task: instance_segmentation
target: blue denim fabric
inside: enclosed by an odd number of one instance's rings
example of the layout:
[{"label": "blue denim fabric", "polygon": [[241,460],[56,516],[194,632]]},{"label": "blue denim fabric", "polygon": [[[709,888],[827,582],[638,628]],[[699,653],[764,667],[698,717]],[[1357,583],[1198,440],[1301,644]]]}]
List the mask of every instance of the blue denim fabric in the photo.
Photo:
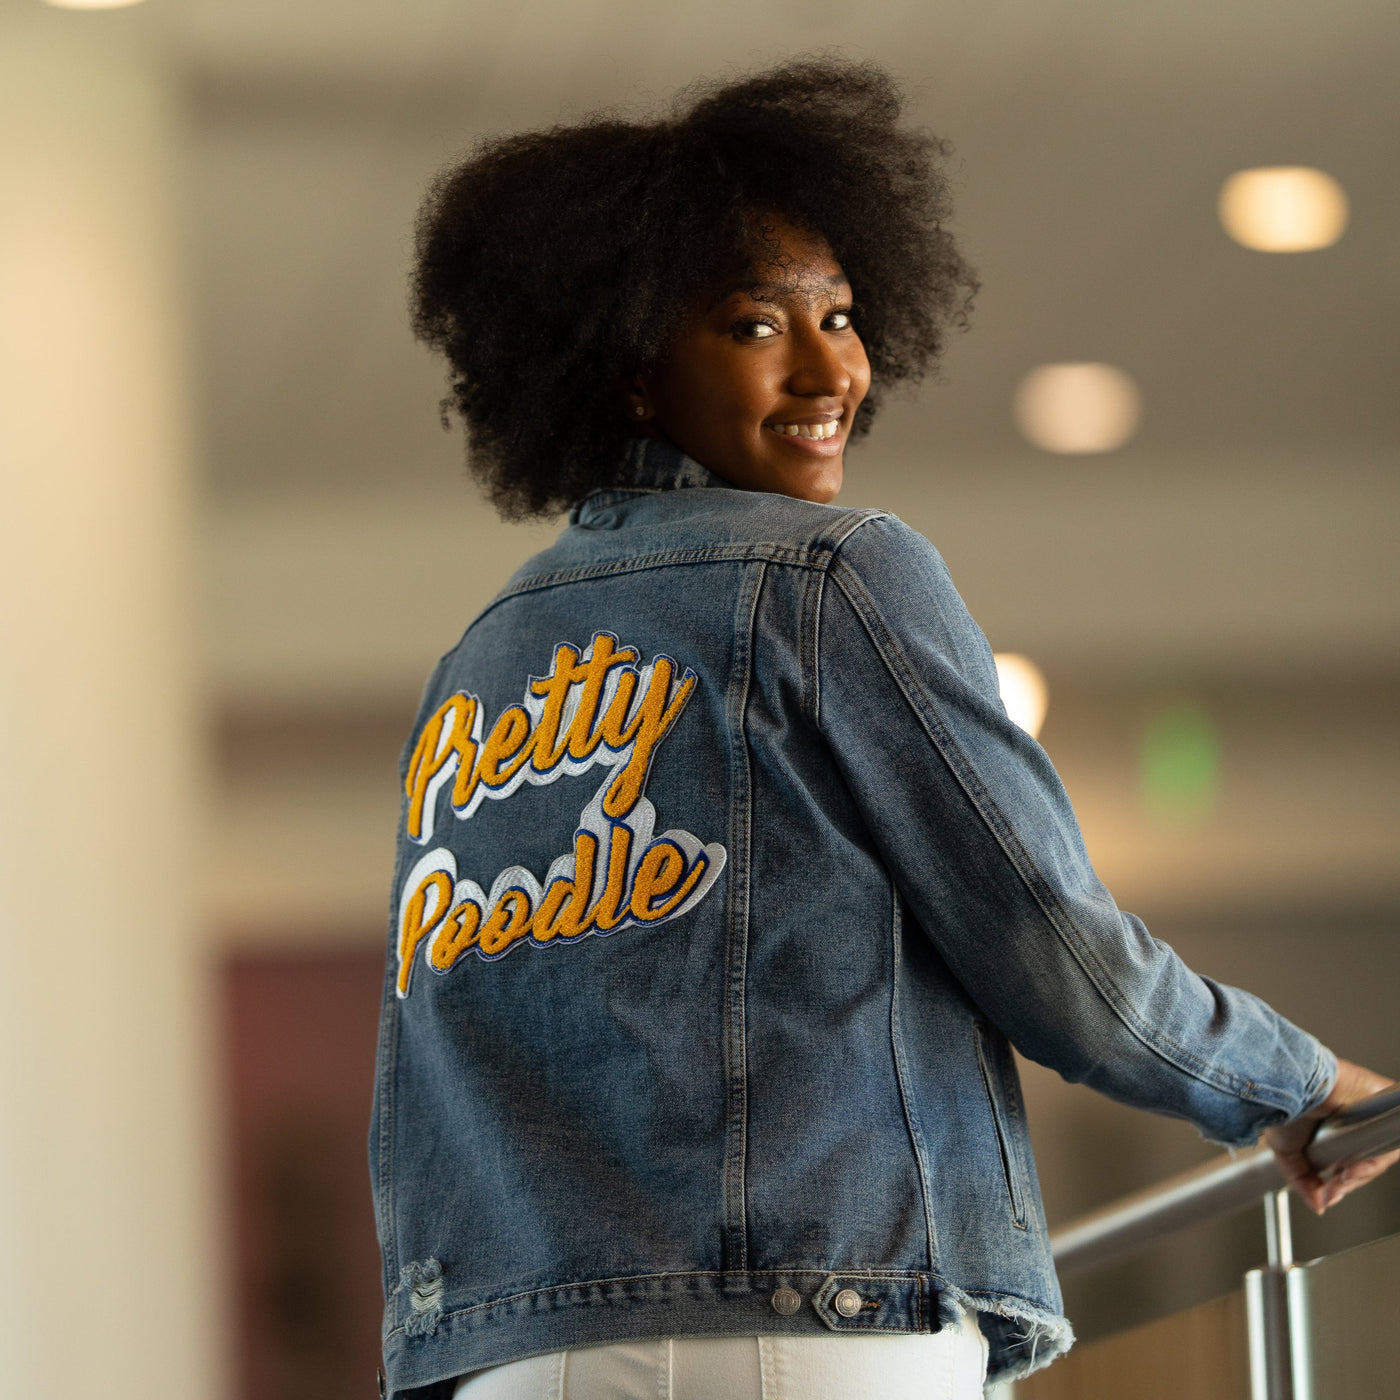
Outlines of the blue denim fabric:
[{"label": "blue denim fabric", "polygon": [[[630,449],[630,488],[589,496],[555,545],[525,565],[433,673],[407,748],[371,1152],[386,1288],[385,1361],[392,1394],[534,1353],[652,1335],[933,1331],[958,1303],[978,1309],[996,1380],[1041,1366],[1068,1347],[1011,1048],[1123,1101],[1190,1120],[1212,1140],[1241,1144],[1318,1102],[1336,1073],[1331,1055],[1253,996],[1197,976],[1114,902],[1091,868],[1066,794],[1043,751],[1004,714],[990,652],[931,544],[892,516],[731,489],[670,447],[639,442]],[[780,1287],[799,1295],[795,1313],[774,1309]],[[844,1289],[862,1300],[852,1317],[834,1303]]]}]

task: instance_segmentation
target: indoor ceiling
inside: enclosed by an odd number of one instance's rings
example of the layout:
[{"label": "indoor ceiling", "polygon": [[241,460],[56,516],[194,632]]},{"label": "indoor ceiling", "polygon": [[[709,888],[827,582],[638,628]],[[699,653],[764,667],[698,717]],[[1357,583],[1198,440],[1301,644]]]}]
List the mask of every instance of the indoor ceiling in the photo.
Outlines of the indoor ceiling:
[{"label": "indoor ceiling", "polygon": [[[218,688],[294,692],[392,672],[399,695],[542,534],[497,527],[462,479],[460,434],[439,429],[442,370],[408,335],[404,292],[415,206],[431,173],[481,134],[572,117],[601,104],[652,107],[697,76],[726,76],[796,54],[833,50],[886,63],[910,90],[913,116],[954,142],[959,234],[984,283],[970,332],[951,343],[941,382],[893,405],[851,463],[843,502],[888,505],[934,538],[995,644],[1029,651],[1049,665],[1327,666],[1354,671],[1393,669],[1400,596],[1393,526],[1400,504],[1394,449],[1400,424],[1400,183],[1395,179],[1400,110],[1400,6],[1368,0],[1224,0],[1153,4],[1126,0],[878,0],[857,9],[825,0],[524,0],[504,6],[424,0],[154,0],[130,10],[61,17],[136,38],[176,71],[185,97],[192,340],[198,358],[203,467],[212,509],[207,561]],[[1103,360],[1125,368],[1143,391],[1144,422],[1128,446],[1099,457],[1055,457],[1025,443],[1010,416],[1015,384],[1035,364]],[[1244,166],[1314,164],[1340,179],[1351,199],[1352,224],[1335,248],[1299,255],[1249,253],[1224,235],[1214,209],[1222,179]],[[395,581],[431,554],[446,581],[404,610]]]},{"label": "indoor ceiling", "polygon": [[[441,381],[408,340],[402,312],[404,267],[414,205],[431,171],[481,132],[550,121],[605,103],[645,104],[691,80],[830,46],[888,63],[915,95],[916,116],[955,143],[960,187],[958,226],[985,283],[972,331],[950,349],[944,387],[929,390],[884,433],[884,450],[925,462],[1039,457],[1016,434],[1008,408],[1018,377],[1040,361],[1092,359],[1119,363],[1142,385],[1147,413],[1140,437],[1116,462],[1263,449],[1351,456],[1389,450],[1400,426],[1400,398],[1391,387],[1400,348],[1400,190],[1395,179],[1400,114],[1400,8],[1372,3],[874,3],[855,15],[823,0],[651,5],[625,1],[484,5],[196,1],[180,9],[179,51],[190,74],[202,290],[207,313],[213,471],[221,486],[313,476],[345,480],[439,471],[443,448],[433,411]],[[1239,167],[1278,163],[1320,165],[1349,190],[1353,225],[1337,248],[1298,256],[1252,254],[1228,241],[1214,213],[1220,181]]]}]

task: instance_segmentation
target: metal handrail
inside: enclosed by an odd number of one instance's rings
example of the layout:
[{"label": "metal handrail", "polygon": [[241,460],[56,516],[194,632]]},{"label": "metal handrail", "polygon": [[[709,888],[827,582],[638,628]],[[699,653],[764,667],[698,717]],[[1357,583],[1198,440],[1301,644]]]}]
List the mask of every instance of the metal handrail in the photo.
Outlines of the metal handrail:
[{"label": "metal handrail", "polygon": [[[1242,1209],[1285,1184],[1271,1149],[1260,1147],[1241,1154],[1223,1156],[1117,1201],[1073,1221],[1052,1233],[1050,1243],[1058,1271],[1065,1275],[1092,1269],[1126,1256],[1173,1231]],[[1307,1150],[1308,1159],[1319,1172],[1400,1147],[1400,1090],[1400,1085],[1346,1107],[1323,1121]]]}]

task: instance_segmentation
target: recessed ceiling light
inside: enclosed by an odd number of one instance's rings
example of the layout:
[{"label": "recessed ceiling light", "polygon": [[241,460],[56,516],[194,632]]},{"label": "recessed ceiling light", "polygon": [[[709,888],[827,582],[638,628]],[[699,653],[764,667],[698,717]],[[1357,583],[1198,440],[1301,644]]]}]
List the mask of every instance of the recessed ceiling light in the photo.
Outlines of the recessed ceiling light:
[{"label": "recessed ceiling light", "polygon": [[1064,454],[1102,453],[1120,447],[1132,437],[1141,417],[1141,399],[1134,381],[1121,369],[1101,362],[1044,364],[1030,371],[1022,380],[1015,394],[1014,413],[1020,429],[1030,442],[1047,451]]},{"label": "recessed ceiling light", "polygon": [[1223,183],[1218,202],[1220,219],[1228,234],[1239,244],[1254,250],[1270,252],[1300,252],[1328,247],[1339,239],[1347,226],[1349,214],[1347,195],[1338,181],[1323,171],[1308,167],[1267,167],[1237,171]]},{"label": "recessed ceiling light", "polygon": [[1043,673],[1028,657],[1014,653],[996,653],[994,657],[998,678],[999,692],[1008,717],[1034,738],[1038,735],[1048,707],[1048,687]]}]

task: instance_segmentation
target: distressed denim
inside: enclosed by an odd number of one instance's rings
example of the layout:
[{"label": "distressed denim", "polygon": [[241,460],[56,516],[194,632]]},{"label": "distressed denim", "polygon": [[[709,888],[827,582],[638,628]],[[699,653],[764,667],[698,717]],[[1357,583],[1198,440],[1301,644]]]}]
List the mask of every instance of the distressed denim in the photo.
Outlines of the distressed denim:
[{"label": "distressed denim", "polygon": [[556,544],[524,565],[432,674],[406,750],[370,1152],[387,1298],[383,1345],[391,1395],[534,1354],[643,1337],[912,1333],[973,1307],[989,1340],[992,1380],[1024,1374],[1068,1347],[1011,1048],[1122,1101],[1189,1120],[1214,1141],[1241,1145],[1320,1100],[1336,1072],[1331,1054],[1253,996],[1196,975],[1114,902],[1091,868],[1070,804],[1046,754],[1004,714],[991,653],[934,547],[891,515],[734,490],[668,445],[633,443],[627,487],[587,497]]}]

